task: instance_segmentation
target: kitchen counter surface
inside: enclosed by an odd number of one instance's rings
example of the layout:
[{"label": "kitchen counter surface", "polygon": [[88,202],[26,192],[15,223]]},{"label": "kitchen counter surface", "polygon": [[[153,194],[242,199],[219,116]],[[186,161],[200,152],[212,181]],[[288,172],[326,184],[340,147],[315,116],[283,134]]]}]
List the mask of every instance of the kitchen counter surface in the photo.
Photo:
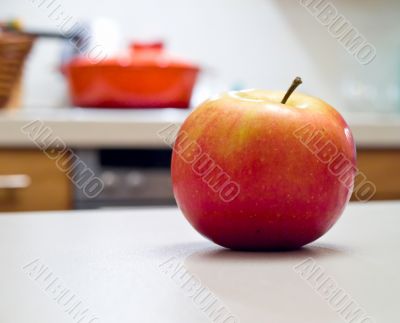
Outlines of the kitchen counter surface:
[{"label": "kitchen counter surface", "polygon": [[54,137],[59,136],[69,146],[74,148],[125,147],[166,147],[165,142],[156,134],[162,129],[171,124],[181,124],[188,112],[184,110],[173,109],[121,110],[68,108],[52,109],[34,109],[14,111],[10,110],[0,112],[0,147],[35,147],[35,143],[20,129],[34,121],[41,121],[43,126],[51,129]]},{"label": "kitchen counter surface", "polygon": [[[44,126],[49,127],[55,136],[59,136],[68,145],[73,148],[124,147],[165,147],[165,142],[156,134],[162,129],[171,124],[181,124],[188,114],[187,110],[170,109],[122,110],[88,109],[77,108],[39,109],[28,109],[0,111],[0,147],[36,147],[33,141],[25,134],[21,130],[25,125],[36,120],[42,121]],[[400,115],[344,115],[350,126],[359,147],[368,147],[372,148],[379,147],[400,147]]]},{"label": "kitchen counter surface", "polygon": [[26,323],[81,322],[140,322],[153,323],[240,322],[317,323],[350,322],[398,322],[398,296],[400,292],[400,280],[399,276],[400,256],[399,252],[400,202],[381,203],[350,204],[339,222],[324,237],[304,248],[292,252],[256,253],[233,252],[219,247],[204,239],[193,230],[176,208],[138,208],[134,209],[8,214],[0,215],[0,322]]}]

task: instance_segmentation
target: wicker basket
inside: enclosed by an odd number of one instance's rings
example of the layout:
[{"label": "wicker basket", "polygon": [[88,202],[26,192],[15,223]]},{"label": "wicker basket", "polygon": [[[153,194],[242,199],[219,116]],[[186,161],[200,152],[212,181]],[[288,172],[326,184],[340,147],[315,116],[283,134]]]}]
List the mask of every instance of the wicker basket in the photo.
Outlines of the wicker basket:
[{"label": "wicker basket", "polygon": [[21,82],[24,64],[27,56],[31,49],[34,41],[33,37],[8,33],[0,33],[0,107],[15,107],[20,106],[21,88]]}]

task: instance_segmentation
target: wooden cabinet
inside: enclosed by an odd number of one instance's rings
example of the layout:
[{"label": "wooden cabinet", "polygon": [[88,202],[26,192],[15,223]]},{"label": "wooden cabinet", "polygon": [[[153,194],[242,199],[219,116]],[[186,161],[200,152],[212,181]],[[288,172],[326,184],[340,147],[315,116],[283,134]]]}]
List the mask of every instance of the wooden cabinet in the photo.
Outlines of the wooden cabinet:
[{"label": "wooden cabinet", "polygon": [[[32,149],[0,149],[0,211],[23,211],[46,210],[64,210],[72,208],[72,191],[73,185],[67,176],[66,172],[57,166],[62,160],[50,159],[44,152]],[[368,181],[372,182],[377,189],[371,200],[383,200],[400,199],[400,149],[358,149],[357,164],[358,169],[364,174]],[[68,156],[64,155],[63,159],[68,165]],[[352,200],[358,200],[353,193]]]},{"label": "wooden cabinet", "polygon": [[22,211],[45,210],[61,210],[70,209],[72,204],[72,188],[69,180],[66,175],[57,165],[55,160],[48,157],[42,151],[25,149],[21,150],[14,149],[8,150],[0,150],[0,211]]},{"label": "wooden cabinet", "polygon": [[[376,192],[371,200],[387,200],[400,199],[400,150],[396,149],[358,149],[357,154],[357,164],[358,170],[365,174],[367,180],[374,184],[376,188]],[[352,200],[357,200],[353,194]],[[356,186],[358,185],[360,181],[356,181]],[[361,176],[356,178],[362,179]]]}]

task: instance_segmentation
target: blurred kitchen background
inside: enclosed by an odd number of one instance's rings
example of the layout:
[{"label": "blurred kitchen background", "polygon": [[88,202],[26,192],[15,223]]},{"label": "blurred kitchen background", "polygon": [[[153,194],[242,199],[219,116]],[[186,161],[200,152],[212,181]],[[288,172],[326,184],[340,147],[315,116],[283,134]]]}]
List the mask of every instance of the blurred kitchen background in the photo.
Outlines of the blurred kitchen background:
[{"label": "blurred kitchen background", "polygon": [[[179,124],[196,104],[220,91],[249,88],[286,89],[295,75],[303,77],[302,91],[323,99],[339,110],[350,124],[358,146],[358,167],[377,188],[372,199],[400,199],[400,2],[393,0],[376,1],[340,0],[332,1],[339,14],[343,15],[376,50],[376,58],[367,65],[360,64],[300,2],[316,6],[321,1],[265,0],[146,0],[95,1],[91,0],[3,0],[0,4],[0,19],[3,31],[0,35],[0,93],[4,107],[0,109],[0,210],[7,211],[109,207],[135,205],[166,205],[174,203],[170,186],[169,171],[170,149],[157,133],[171,123]],[[51,144],[52,154],[42,153],[28,132],[20,129],[36,120],[51,131],[54,138],[59,137],[63,144]],[[88,168],[105,186],[98,195],[89,192],[69,178]],[[93,71],[93,61],[86,53],[95,46],[100,58],[108,57],[97,63]],[[80,36],[64,40],[60,35],[72,34],[74,25]],[[81,161],[80,167],[72,167],[73,161]],[[157,68],[169,71],[157,75]]]}]

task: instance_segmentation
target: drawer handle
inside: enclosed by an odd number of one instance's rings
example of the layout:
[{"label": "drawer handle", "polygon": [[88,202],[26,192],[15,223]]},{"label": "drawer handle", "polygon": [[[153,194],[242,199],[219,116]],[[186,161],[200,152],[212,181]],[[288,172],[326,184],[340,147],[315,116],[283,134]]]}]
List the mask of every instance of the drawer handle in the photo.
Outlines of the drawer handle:
[{"label": "drawer handle", "polygon": [[12,175],[0,175],[0,189],[23,189],[29,187],[31,183],[31,179],[30,176],[23,174],[14,174]]}]

